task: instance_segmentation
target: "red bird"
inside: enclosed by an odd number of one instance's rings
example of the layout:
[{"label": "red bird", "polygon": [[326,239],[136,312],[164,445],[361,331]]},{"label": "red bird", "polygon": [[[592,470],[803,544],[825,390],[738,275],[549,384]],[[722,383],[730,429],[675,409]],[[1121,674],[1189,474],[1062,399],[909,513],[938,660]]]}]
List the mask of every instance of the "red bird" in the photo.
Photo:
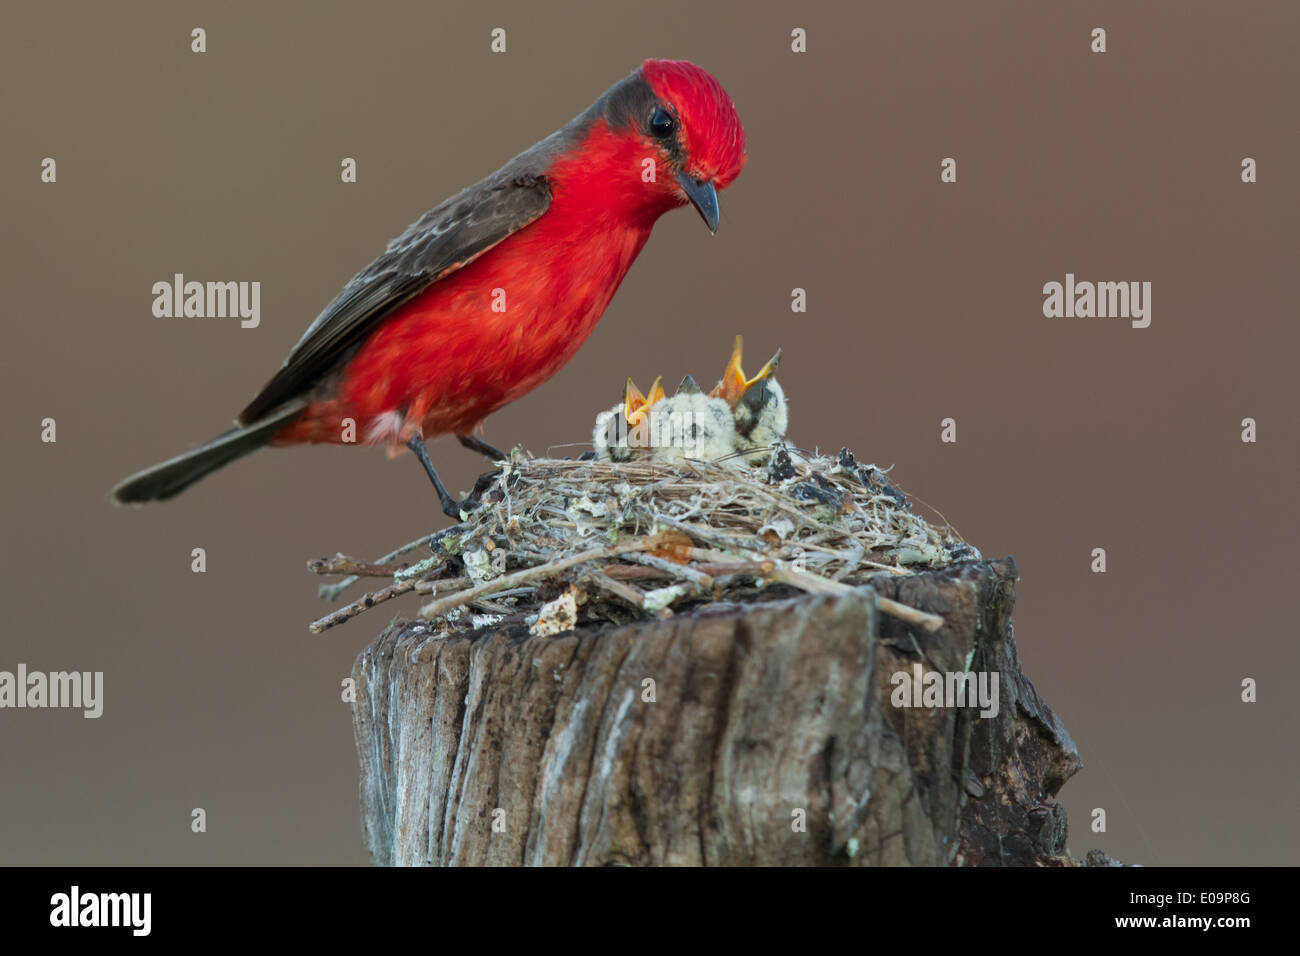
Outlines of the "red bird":
[{"label": "red bird", "polygon": [[714,233],[719,219],[717,192],[737,177],[745,162],[745,133],[732,101],[714,77],[688,61],[646,60],[642,67],[606,91],[590,108],[492,174],[424,214],[345,287],[308,328],[276,374],[236,419],[236,427],[199,448],[128,478],[112,491],[119,503],[168,499],[209,473],[262,446],[308,443],[387,443],[391,455],[408,446],[419,458],[449,516],[458,517],[461,505],[448,494],[427,455],[424,440],[454,433],[463,445],[497,459],[505,456],[472,435],[488,415],[549,379],[586,341],[663,212],[691,202]]}]

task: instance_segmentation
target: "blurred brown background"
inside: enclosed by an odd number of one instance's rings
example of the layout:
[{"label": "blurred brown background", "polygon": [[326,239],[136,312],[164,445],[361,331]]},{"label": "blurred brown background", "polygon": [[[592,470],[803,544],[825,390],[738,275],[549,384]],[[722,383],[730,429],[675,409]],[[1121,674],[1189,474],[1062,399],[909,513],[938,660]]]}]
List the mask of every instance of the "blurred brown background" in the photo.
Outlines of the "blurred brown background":
[{"label": "blurred brown background", "polygon": [[[96,721],[69,711],[0,711],[0,863],[361,863],[354,744],[340,685],[360,648],[407,602],[314,638],[305,625],[324,610],[303,561],[339,550],[367,557],[446,523],[418,467],[375,450],[324,448],[263,451],[158,507],[114,509],[106,496],[116,479],[222,431],[337,289],[419,214],[570,119],[647,56],[690,58],[717,74],[749,130],[750,165],[722,198],[723,224],[713,239],[690,209],[666,216],[587,346],[550,383],[488,421],[487,440],[573,455],[625,378],[717,378],[737,331],[756,365],[782,345],[794,440],[805,447],[850,447],[938,509],[988,556],[1014,554],[1023,572],[1015,627],[1025,670],[1077,739],[1086,768],[1063,789],[1076,854],[1093,847],[1144,864],[1297,863],[1295,713],[1296,384],[1297,6],[1294,2],[1097,4],[710,4],[668,3],[7,4],[3,12],[0,184],[6,310],[3,382],[5,602],[0,668],[104,670],[106,712]],[[1141,331],[1118,319],[1044,319],[1041,287],[1070,271],[1085,280],[1151,280],[1153,325]],[[197,280],[261,281],[263,323],[153,318],[151,285],[178,272]],[[445,439],[431,449],[453,488],[465,488],[483,464]],[[1261,680],[1259,704],[1238,701],[1245,676]],[[1092,27],[1107,28],[1109,53],[1088,52]],[[1243,156],[1259,160],[1259,184],[1240,183]],[[957,158],[958,184],[939,183],[939,161]],[[1109,573],[1089,573],[1092,548],[1107,548]],[[790,314],[794,286],[808,289],[808,315]],[[958,444],[939,443],[940,420],[958,420]],[[793,26],[808,29],[808,53],[789,52]],[[342,157],[358,159],[359,182],[340,183]],[[1245,416],[1259,421],[1258,445],[1238,440]],[[1108,810],[1108,832],[1088,832],[1091,808]],[[508,30],[508,53],[488,52],[494,26]],[[191,808],[207,809],[208,833],[190,833]],[[190,572],[192,547],[207,548],[208,573]],[[207,54],[190,53],[192,27],[207,29]],[[57,159],[58,183],[39,182],[44,156]],[[58,420],[57,445],[38,439],[45,416]]]}]

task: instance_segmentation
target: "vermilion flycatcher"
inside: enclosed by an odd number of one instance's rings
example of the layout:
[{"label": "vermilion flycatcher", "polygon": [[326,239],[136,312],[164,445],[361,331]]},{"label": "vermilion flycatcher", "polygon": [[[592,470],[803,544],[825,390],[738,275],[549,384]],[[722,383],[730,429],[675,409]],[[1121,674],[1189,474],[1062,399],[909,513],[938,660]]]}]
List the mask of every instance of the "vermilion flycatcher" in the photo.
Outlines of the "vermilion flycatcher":
[{"label": "vermilion flycatcher", "polygon": [[436,488],[444,511],[455,518],[461,509],[442,484],[425,450],[424,439],[455,433],[464,446],[499,459],[502,454],[472,435],[488,415],[549,379],[577,351],[597,323],[661,214],[690,201],[713,232],[719,224],[717,193],[737,176],[745,163],[745,133],[732,101],[714,77],[687,61],[647,60],[640,69],[609,89],[585,112],[490,175],[424,214],[345,287],[308,328],[276,374],[236,419],[236,427],[211,442],[124,480],[112,493],[119,503],[168,499],[210,472],[264,445],[359,442],[413,450]]}]

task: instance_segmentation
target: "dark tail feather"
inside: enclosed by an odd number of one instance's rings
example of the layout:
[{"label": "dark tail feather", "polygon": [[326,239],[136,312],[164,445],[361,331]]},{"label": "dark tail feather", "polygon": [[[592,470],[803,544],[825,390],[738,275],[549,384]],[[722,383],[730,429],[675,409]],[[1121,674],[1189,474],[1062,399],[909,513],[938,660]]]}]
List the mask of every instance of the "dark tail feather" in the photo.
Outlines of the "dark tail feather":
[{"label": "dark tail feather", "polygon": [[208,474],[261,447],[302,413],[306,403],[298,402],[283,408],[247,427],[231,429],[204,445],[133,475],[119,483],[112,491],[112,499],[119,503],[134,503],[171,498]]}]

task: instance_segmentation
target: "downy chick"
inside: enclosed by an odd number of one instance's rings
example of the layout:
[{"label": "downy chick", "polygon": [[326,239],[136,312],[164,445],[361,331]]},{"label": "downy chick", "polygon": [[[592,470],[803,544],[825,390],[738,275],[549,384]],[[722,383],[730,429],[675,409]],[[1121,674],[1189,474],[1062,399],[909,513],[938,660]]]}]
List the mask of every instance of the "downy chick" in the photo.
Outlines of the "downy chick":
[{"label": "downy chick", "polygon": [[705,395],[692,377],[687,375],[672,398],[666,396],[659,377],[644,396],[630,379],[625,387],[623,402],[598,415],[593,433],[597,459],[619,461],[643,460],[670,462],[692,459],[709,461],[733,454],[736,449],[734,416],[729,405],[723,399]]},{"label": "downy chick", "polygon": [[742,337],[737,335],[732,355],[722,378],[709,395],[726,402],[733,414],[736,450],[750,460],[767,452],[774,443],[784,438],[788,425],[788,404],[783,390],[773,375],[783,354],[780,349],[753,378],[746,378],[742,368]]}]

